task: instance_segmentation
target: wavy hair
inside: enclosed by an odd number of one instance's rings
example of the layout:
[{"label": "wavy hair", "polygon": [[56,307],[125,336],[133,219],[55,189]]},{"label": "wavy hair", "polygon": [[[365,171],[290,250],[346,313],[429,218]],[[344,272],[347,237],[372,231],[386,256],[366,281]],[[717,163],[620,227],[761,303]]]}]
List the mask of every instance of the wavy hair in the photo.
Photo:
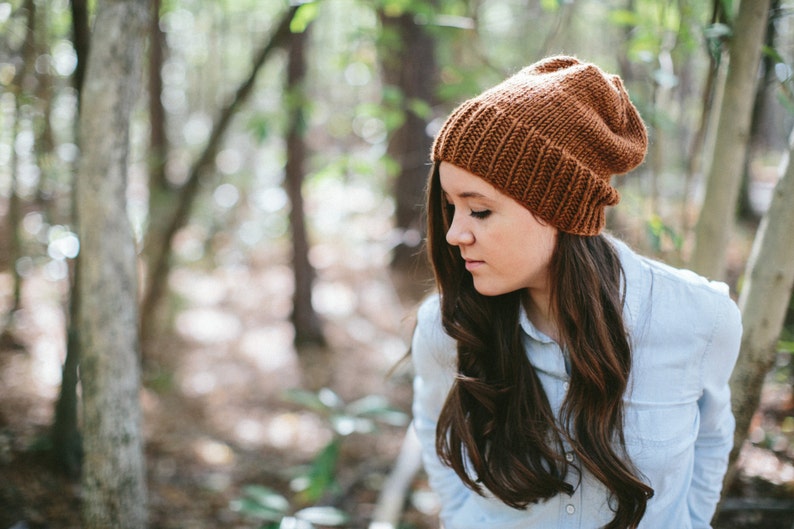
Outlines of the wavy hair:
[{"label": "wavy hair", "polygon": [[523,348],[518,318],[523,293],[518,291],[496,296],[483,296],[476,291],[457,249],[444,240],[452,219],[441,189],[437,162],[431,172],[427,192],[428,252],[441,298],[442,322],[446,332],[457,341],[458,374],[440,413],[436,434],[436,450],[441,460],[455,471],[466,486],[481,494],[483,486],[510,507],[521,509],[561,493],[572,494],[575,488],[565,480],[571,465],[564,457],[564,442],[571,446],[582,465],[610,491],[610,506],[615,516],[605,529],[637,528],[654,489],[643,483],[626,453],[623,426],[624,409],[623,398],[631,367],[631,346],[622,315],[622,268],[614,247],[602,236],[586,237],[560,232],[550,265],[553,307],[560,336],[560,346],[569,352],[571,381],[559,418],[555,417],[540,381]]}]

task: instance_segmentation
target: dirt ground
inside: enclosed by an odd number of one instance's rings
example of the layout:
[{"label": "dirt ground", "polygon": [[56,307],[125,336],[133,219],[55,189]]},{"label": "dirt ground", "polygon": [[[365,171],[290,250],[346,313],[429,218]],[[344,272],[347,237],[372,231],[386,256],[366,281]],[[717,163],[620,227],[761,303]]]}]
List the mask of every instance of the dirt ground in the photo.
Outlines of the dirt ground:
[{"label": "dirt ground", "polygon": [[[411,395],[409,370],[389,371],[407,350],[412,311],[422,288],[399,298],[394,279],[385,272],[385,254],[364,254],[361,249],[318,247],[311,256],[320,273],[314,300],[324,319],[329,347],[296,353],[289,323],[291,276],[279,249],[266,250],[244,262],[229,262],[210,267],[180,268],[171,275],[170,287],[179,301],[174,307],[173,332],[156,345],[141,397],[144,413],[151,527],[163,529],[256,528],[260,524],[235,510],[244,486],[254,484],[269,486],[292,498],[290,483],[298,466],[308,464],[333,434],[328,422],[315,413],[284,399],[288,389],[329,387],[346,403],[372,394],[385,396],[393,407],[408,414]],[[50,470],[47,435],[60,382],[60,367],[64,353],[63,284],[35,275],[25,281],[23,308],[12,323],[17,345],[5,341],[0,349],[0,529],[79,529],[80,485]],[[748,444],[742,456],[742,475],[729,494],[719,528],[748,528],[791,529],[794,518],[794,469],[792,465],[790,385],[771,383],[764,396],[764,413],[758,415],[753,434],[757,445]],[[336,474],[337,487],[324,499],[351,514],[347,528],[368,528],[380,491],[400,449],[405,427],[383,424],[373,433],[354,433],[343,438]],[[436,526],[433,501],[421,472],[416,477],[402,516],[402,528],[428,529]],[[9,296],[10,279],[0,274],[0,298]]]}]

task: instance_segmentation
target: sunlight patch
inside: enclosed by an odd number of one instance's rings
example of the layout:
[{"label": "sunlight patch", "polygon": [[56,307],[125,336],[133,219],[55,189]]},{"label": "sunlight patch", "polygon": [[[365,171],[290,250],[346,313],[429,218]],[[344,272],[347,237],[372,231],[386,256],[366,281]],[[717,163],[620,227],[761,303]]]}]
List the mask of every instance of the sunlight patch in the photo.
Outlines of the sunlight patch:
[{"label": "sunlight patch", "polygon": [[261,372],[271,372],[281,369],[298,365],[295,351],[292,345],[293,337],[293,330],[289,324],[284,323],[276,326],[255,329],[245,332],[241,340],[240,349],[242,354],[253,361]]},{"label": "sunlight patch", "polygon": [[220,343],[230,341],[238,337],[242,330],[241,322],[235,315],[211,309],[195,309],[183,312],[176,318],[176,328],[178,333],[184,337],[202,343]]},{"label": "sunlight patch", "polygon": [[331,438],[331,432],[323,425],[318,417],[308,413],[283,413],[273,418],[267,426],[267,437],[270,444],[275,447],[280,449],[295,448],[308,453],[314,453],[327,444]]},{"label": "sunlight patch", "polygon": [[357,297],[355,293],[347,284],[340,282],[320,282],[315,287],[312,298],[315,308],[322,313],[338,317],[345,317],[349,316],[354,312],[357,302]]},{"label": "sunlight patch", "polygon": [[228,445],[222,442],[206,438],[203,438],[196,441],[193,446],[193,451],[204,463],[215,466],[226,465],[234,464],[234,453]]}]

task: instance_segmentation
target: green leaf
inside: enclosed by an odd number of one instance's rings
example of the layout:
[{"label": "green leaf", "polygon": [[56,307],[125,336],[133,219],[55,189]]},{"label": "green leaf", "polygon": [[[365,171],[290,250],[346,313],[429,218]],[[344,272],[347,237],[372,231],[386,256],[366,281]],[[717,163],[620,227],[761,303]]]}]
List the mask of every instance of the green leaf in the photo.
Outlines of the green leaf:
[{"label": "green leaf", "polygon": [[278,522],[284,517],[285,513],[280,511],[263,506],[253,499],[247,498],[242,498],[233,502],[232,509],[246,516],[266,521],[274,522]]},{"label": "green leaf", "polygon": [[258,485],[247,485],[242,489],[245,496],[257,502],[264,507],[286,513],[289,509],[289,503],[286,498],[274,490],[264,486]]},{"label": "green leaf", "polygon": [[345,411],[353,415],[360,415],[374,413],[381,410],[388,409],[389,405],[387,398],[381,395],[368,395],[350,403],[346,406]]},{"label": "green leaf", "polygon": [[316,502],[335,482],[334,475],[339,453],[340,444],[340,440],[337,438],[328,443],[324,449],[315,457],[311,464],[308,476],[308,481],[307,486],[301,493],[302,498],[308,503]]},{"label": "green leaf", "polygon": [[318,397],[323,404],[329,408],[337,409],[341,409],[344,405],[343,401],[335,392],[328,388],[322,388],[317,392]]},{"label": "green leaf", "polygon": [[732,28],[726,24],[720,23],[715,23],[706,26],[703,31],[704,35],[707,39],[720,39],[724,37],[728,37],[732,35]]},{"label": "green leaf", "polygon": [[295,517],[290,516],[284,518],[281,522],[277,529],[314,529],[314,525],[308,521],[300,519]]},{"label": "green leaf", "polygon": [[398,426],[406,425],[408,421],[408,417],[405,413],[390,406],[386,398],[379,395],[369,395],[348,404],[345,410],[348,413],[357,416],[365,416],[370,417],[386,424]]},{"label": "green leaf", "polygon": [[333,507],[327,506],[315,506],[302,509],[295,513],[295,517],[308,521],[314,524],[329,526],[341,526],[349,521],[349,517],[345,512]]},{"label": "green leaf", "polygon": [[331,416],[331,423],[335,431],[341,436],[346,436],[355,433],[372,433],[376,429],[373,421],[369,419],[343,414]]},{"label": "green leaf", "polygon": [[301,389],[294,388],[286,391],[285,395],[285,399],[291,402],[313,411],[320,413],[325,413],[329,411],[328,406],[321,400],[317,394]]},{"label": "green leaf", "polygon": [[299,6],[290,22],[290,31],[293,33],[303,33],[311,22],[317,18],[319,11],[319,7],[318,2],[312,2],[303,3],[303,4]]}]

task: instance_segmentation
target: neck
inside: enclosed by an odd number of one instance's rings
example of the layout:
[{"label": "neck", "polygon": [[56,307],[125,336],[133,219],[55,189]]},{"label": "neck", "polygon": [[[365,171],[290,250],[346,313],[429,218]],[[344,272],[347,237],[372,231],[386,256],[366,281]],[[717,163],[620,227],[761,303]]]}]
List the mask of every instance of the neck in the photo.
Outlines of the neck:
[{"label": "neck", "polygon": [[559,343],[559,335],[556,320],[552,306],[550,293],[548,289],[542,291],[533,289],[528,291],[524,298],[523,302],[528,318],[537,329]]}]

